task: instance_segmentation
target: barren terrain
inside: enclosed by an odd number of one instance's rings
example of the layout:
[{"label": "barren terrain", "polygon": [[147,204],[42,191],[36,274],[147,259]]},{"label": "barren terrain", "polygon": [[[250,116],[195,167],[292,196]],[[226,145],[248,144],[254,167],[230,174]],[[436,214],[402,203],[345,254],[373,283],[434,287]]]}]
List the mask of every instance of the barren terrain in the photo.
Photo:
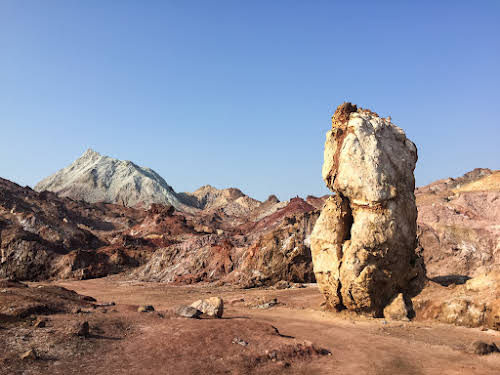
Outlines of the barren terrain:
[{"label": "barren terrain", "polygon": [[[393,322],[342,313],[324,312],[321,306],[323,299],[315,284],[285,289],[262,288],[242,289],[233,286],[206,284],[172,286],[161,283],[149,283],[126,280],[119,275],[104,278],[79,281],[61,281],[43,285],[57,285],[97,299],[94,308],[82,308],[73,312],[36,316],[48,319],[44,328],[35,328],[28,318],[16,323],[3,323],[0,332],[0,374],[122,374],[185,374],[217,373],[234,374],[269,373],[307,374],[497,374],[500,367],[500,354],[495,353],[485,356],[470,353],[470,345],[477,340],[500,343],[499,331],[460,327],[432,322]],[[201,297],[221,296],[225,303],[223,319],[187,319],[176,316],[173,311],[177,305],[190,303]],[[86,320],[90,325],[90,335],[82,338],[71,333],[71,328],[76,322]],[[32,347],[37,353],[39,359],[19,359],[19,355]],[[155,312],[139,313],[136,307],[147,304],[154,306]],[[277,298],[278,304],[269,308],[258,308],[262,303]],[[30,283],[31,288],[39,289],[40,283]]]}]

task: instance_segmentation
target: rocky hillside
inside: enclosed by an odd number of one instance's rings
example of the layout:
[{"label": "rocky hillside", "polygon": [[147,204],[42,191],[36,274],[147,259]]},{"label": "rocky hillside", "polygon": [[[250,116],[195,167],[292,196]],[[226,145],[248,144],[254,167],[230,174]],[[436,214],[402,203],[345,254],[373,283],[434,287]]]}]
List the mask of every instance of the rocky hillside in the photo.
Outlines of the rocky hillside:
[{"label": "rocky hillside", "polygon": [[0,180],[0,247],[1,251],[0,276],[24,280],[37,280],[67,278],[87,279],[138,268],[133,276],[146,280],[157,280],[181,283],[226,280],[247,285],[271,284],[282,279],[293,281],[313,280],[310,255],[307,240],[316,219],[315,207],[299,198],[280,203],[274,195],[261,204],[234,189],[218,190],[212,188],[210,194],[200,196],[198,208],[193,211],[177,211],[172,205],[151,204],[149,209],[102,203],[89,203],[45,191],[39,192],[19,186],[7,180]]},{"label": "rocky hillside", "polygon": [[180,209],[182,205],[177,195],[170,185],[152,169],[141,167],[130,161],[124,161],[105,156],[90,149],[69,166],[42,180],[35,186],[35,190],[40,192],[45,190],[57,193],[60,197],[68,197],[78,200],[83,200],[90,203],[98,202],[115,203],[130,207],[140,204],[148,207],[152,203],[168,204]]},{"label": "rocky hillside", "polygon": [[[153,204],[149,209],[102,203],[89,203],[59,196],[50,192],[39,192],[19,186],[7,180],[0,180],[0,277],[13,277],[25,280],[37,280],[51,278],[89,278],[135,269],[133,277],[149,280],[175,281],[179,283],[222,280],[250,285],[271,284],[281,279],[292,281],[310,281],[314,279],[310,257],[309,236],[326,197],[317,198],[310,196],[305,200],[298,198],[281,202],[273,195],[260,204],[235,189],[218,190],[207,186],[191,194],[179,194],[181,205],[186,204],[186,197],[191,196],[190,205],[197,207],[188,212],[176,210],[170,205]],[[423,247],[428,276],[444,283],[462,281],[494,269],[500,264],[499,238],[500,194],[499,172],[479,168],[459,178],[441,180],[416,190],[420,242]]]},{"label": "rocky hillside", "polygon": [[500,171],[478,168],[461,177],[444,179],[416,189],[417,204],[419,213],[418,217],[419,235],[420,241],[424,249],[424,256],[429,277],[473,277],[483,274],[500,267]]},{"label": "rocky hillside", "polygon": [[137,266],[142,261],[144,252],[151,252],[151,247],[146,241],[139,247],[121,233],[142,220],[146,212],[111,204],[91,204],[66,198],[60,198],[56,194],[45,191],[40,193],[0,178],[0,277],[10,277],[23,280],[38,280],[71,277],[84,278],[101,276],[124,270],[126,265]]},{"label": "rocky hillside", "polygon": [[180,200],[186,205],[207,211],[212,211],[220,209],[232,216],[242,216],[247,215],[252,211],[261,205],[261,202],[249,197],[238,189],[234,188],[218,189],[209,185],[205,185],[191,193],[180,193],[179,196]]}]

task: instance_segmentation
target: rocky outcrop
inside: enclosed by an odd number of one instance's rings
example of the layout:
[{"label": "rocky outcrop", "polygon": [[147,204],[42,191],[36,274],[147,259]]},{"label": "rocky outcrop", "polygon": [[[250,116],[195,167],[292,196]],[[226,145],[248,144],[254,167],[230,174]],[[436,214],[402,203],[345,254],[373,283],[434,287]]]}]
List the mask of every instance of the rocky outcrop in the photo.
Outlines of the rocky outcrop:
[{"label": "rocky outcrop", "polygon": [[416,315],[416,320],[428,320],[470,327],[488,327],[496,330],[500,330],[500,271],[491,271],[489,273],[469,279],[456,280],[450,280],[444,285],[433,281],[429,281],[423,291],[413,299],[413,305]]},{"label": "rocky outcrop", "polygon": [[[178,237],[177,242],[157,250],[148,262],[133,272],[132,277],[140,280],[170,282],[185,284],[203,281],[211,282],[220,280],[249,287],[272,285],[280,280],[295,282],[311,282],[315,281],[311,261],[309,237],[320,212],[300,198],[294,198],[283,207],[254,222],[248,219],[245,224],[232,227],[226,224],[231,219],[223,216],[214,221],[205,221],[203,217],[194,218],[190,220],[205,222],[207,228],[218,228],[225,222],[224,230],[213,230],[209,233],[198,232]],[[145,231],[141,234],[149,238]],[[199,225],[193,223],[195,230]]]},{"label": "rocky outcrop", "polygon": [[174,190],[164,179],[151,169],[138,166],[132,162],[120,160],[99,154],[89,148],[84,154],[69,166],[42,180],[35,187],[36,191],[49,191],[57,193],[60,197],[68,197],[78,200],[83,200],[90,203],[100,202],[121,204],[128,207],[139,205],[148,206],[152,203],[168,204],[178,208],[184,208]]},{"label": "rocky outcrop", "polygon": [[310,245],[310,234],[319,215],[319,211],[314,210],[303,213],[299,213],[285,217],[278,227],[261,235],[246,251],[240,266],[232,277],[247,287],[266,285],[272,285],[281,280],[293,282],[314,282],[315,280],[312,264]]},{"label": "rocky outcrop", "polygon": [[417,159],[417,149],[400,128],[369,110],[364,110],[349,103],[345,103],[338,107],[332,118],[332,128],[326,135],[323,170],[323,179],[335,195],[327,200],[311,236],[311,245],[314,270],[316,278],[329,306],[338,309],[346,308],[360,312],[367,312],[381,317],[384,307],[399,293],[410,295],[417,293],[422,286],[425,273],[422,259],[417,252],[416,226],[417,212],[415,201],[413,172]]},{"label": "rocky outcrop", "polygon": [[4,179],[0,179],[0,277],[9,277],[21,280],[42,280],[50,278],[66,278],[70,277],[85,278],[102,276],[122,271],[130,266],[136,266],[146,259],[152,247],[148,240],[142,241],[139,247],[132,237],[121,234],[142,220],[146,212],[117,205],[90,204],[66,198],[62,198],[53,193],[47,192],[38,193],[26,187],[22,187]]}]

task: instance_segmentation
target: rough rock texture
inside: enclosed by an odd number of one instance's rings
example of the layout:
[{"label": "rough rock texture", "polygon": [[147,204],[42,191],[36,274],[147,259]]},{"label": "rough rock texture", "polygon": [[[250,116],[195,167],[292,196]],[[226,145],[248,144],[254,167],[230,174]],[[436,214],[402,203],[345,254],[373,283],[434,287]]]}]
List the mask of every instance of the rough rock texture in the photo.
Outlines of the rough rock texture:
[{"label": "rough rock texture", "polygon": [[[211,232],[203,231],[177,237],[177,242],[158,249],[147,263],[133,272],[131,276],[140,280],[170,282],[182,284],[204,281],[211,282],[221,280],[225,282],[238,283],[246,287],[272,285],[280,280],[296,282],[311,282],[315,281],[312,269],[309,242],[309,237],[319,213],[315,208],[299,198],[294,198],[283,207],[281,202],[274,204],[280,207],[275,211],[269,207],[265,210],[272,213],[259,220],[260,213],[258,209],[242,223],[240,219],[209,213],[207,217],[200,215],[187,219],[196,230],[202,222]],[[142,236],[149,238],[146,232],[141,232]]]},{"label": "rough rock texture", "polygon": [[315,282],[315,277],[313,272],[309,238],[319,214],[318,210],[313,210],[289,216],[284,218],[279,227],[260,236],[258,240],[249,247],[237,272],[233,275],[242,285],[249,287],[274,284],[280,280],[295,282]]},{"label": "rough rock texture", "polygon": [[416,225],[417,213],[415,201],[413,172],[417,158],[416,147],[406,136],[403,130],[372,112],[358,108],[348,102],[338,107],[332,118],[332,128],[326,135],[323,170],[323,177],[328,187],[337,194],[327,200],[311,236],[313,264],[317,280],[329,306],[338,309],[345,308],[381,316],[383,308],[399,293],[414,295],[422,286],[425,273],[422,260],[417,253]]},{"label": "rough rock texture", "polygon": [[175,312],[178,316],[180,316],[186,318],[192,318],[196,319],[202,315],[201,311],[191,306],[186,306],[182,305],[178,307],[177,308]]},{"label": "rough rock texture", "polygon": [[383,312],[386,319],[391,320],[407,321],[414,316],[414,312],[411,306],[409,306],[402,293],[399,293],[393,300],[390,304],[385,307]]},{"label": "rough rock texture", "polygon": [[131,206],[139,204],[147,206],[153,203],[170,204],[178,208],[183,206],[174,190],[168,185],[164,179],[151,169],[138,166],[132,162],[119,160],[102,155],[90,149],[69,166],[42,180],[35,187],[36,191],[49,191],[57,193],[60,197],[67,197],[92,203],[96,202],[115,203]]},{"label": "rough rock texture", "polygon": [[416,315],[416,320],[429,320],[471,327],[488,327],[493,329],[500,330],[500,271],[492,271],[492,272],[467,280],[456,280],[452,283],[450,279],[445,287],[436,282],[429,281],[423,291],[413,299],[413,305]]},{"label": "rough rock texture", "polygon": [[24,280],[42,280],[50,278],[82,278],[97,277],[119,272],[129,267],[137,266],[147,259],[155,246],[150,240],[127,235],[123,233],[142,220],[149,212],[108,204],[93,204],[60,197],[53,193],[47,192],[38,193],[26,187],[22,187],[4,179],[0,179],[0,277],[8,277]]},{"label": "rough rock texture", "polygon": [[204,314],[208,316],[214,317],[221,318],[223,314],[224,306],[222,298],[218,297],[212,297],[206,299],[200,300],[193,302],[190,306],[200,311]]},{"label": "rough rock texture", "polygon": [[499,348],[498,348],[494,342],[490,343],[488,343],[480,341],[475,341],[477,342],[473,342],[470,348],[470,352],[480,355],[487,355],[493,353],[500,352]]},{"label": "rough rock texture", "polygon": [[424,256],[428,277],[442,279],[457,277],[476,277],[500,267],[500,171],[494,171],[487,169],[477,168],[461,177],[444,179],[416,189],[416,197],[419,213],[418,218],[419,238],[424,250]]}]

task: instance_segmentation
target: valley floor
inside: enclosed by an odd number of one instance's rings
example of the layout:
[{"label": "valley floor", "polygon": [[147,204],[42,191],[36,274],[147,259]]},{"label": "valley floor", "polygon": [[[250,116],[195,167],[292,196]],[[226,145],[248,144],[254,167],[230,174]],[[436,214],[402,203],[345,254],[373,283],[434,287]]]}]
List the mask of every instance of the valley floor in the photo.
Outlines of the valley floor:
[{"label": "valley floor", "polygon": [[[425,322],[390,322],[347,314],[322,311],[321,304],[323,299],[314,283],[303,288],[283,289],[241,289],[234,287],[203,284],[181,286],[127,281],[118,276],[81,281],[59,281],[55,284],[95,298],[101,306],[95,309],[78,313],[48,315],[46,328],[8,325],[0,328],[0,374],[222,374],[396,374],[498,374],[500,370],[500,354],[480,356],[468,352],[471,343],[477,340],[500,343],[500,332]],[[178,317],[172,312],[176,306],[211,296],[220,296],[225,300],[223,319],[186,319]],[[90,337],[70,337],[62,332],[75,321],[87,320],[90,325]],[[18,355],[32,346],[42,354],[38,360],[18,360]],[[155,312],[139,313],[136,308],[141,305],[154,305]],[[278,305],[265,309],[254,307],[276,298]],[[31,283],[32,288],[41,284]],[[108,305],[112,300],[116,305]]]}]

